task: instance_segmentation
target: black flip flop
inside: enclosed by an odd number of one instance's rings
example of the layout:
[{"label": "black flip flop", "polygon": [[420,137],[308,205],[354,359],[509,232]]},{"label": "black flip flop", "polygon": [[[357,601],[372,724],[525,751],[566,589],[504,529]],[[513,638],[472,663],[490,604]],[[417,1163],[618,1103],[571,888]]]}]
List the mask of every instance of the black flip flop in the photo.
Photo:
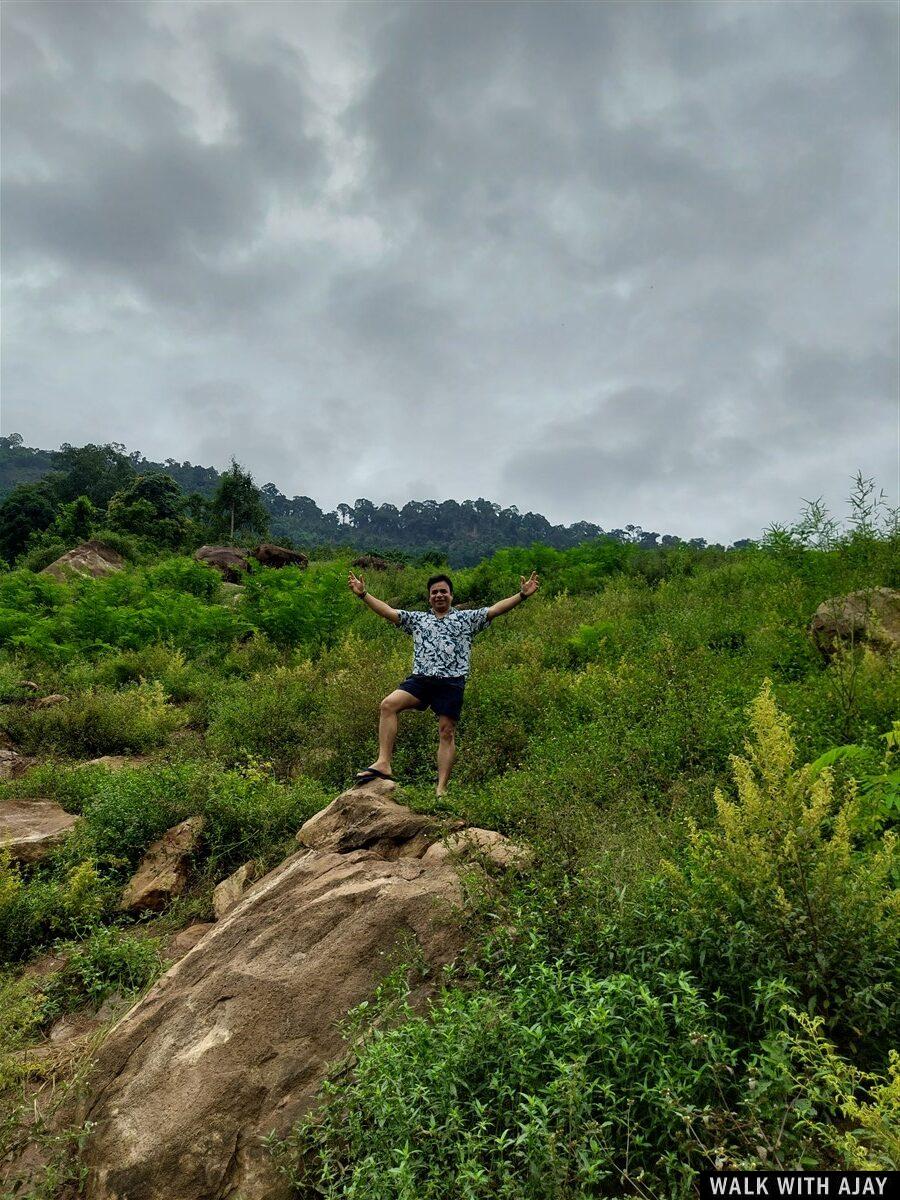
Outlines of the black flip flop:
[{"label": "black flip flop", "polygon": [[376,779],[381,779],[389,781],[395,781],[393,776],[380,771],[374,768],[370,768],[357,774],[355,778],[354,786],[364,783],[370,782]]}]

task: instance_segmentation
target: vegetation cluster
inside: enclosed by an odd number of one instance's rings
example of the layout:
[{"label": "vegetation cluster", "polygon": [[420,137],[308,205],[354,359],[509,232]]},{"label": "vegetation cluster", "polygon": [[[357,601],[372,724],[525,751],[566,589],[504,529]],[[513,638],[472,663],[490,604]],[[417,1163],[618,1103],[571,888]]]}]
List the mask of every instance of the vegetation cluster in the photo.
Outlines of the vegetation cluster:
[{"label": "vegetation cluster", "polygon": [[[482,604],[508,594],[532,567],[542,575],[542,594],[478,637],[459,736],[460,758],[449,796],[434,799],[432,715],[407,713],[393,765],[408,804],[525,839],[535,851],[532,870],[490,885],[469,879],[475,934],[468,957],[447,974],[426,1012],[410,1008],[415,959],[393,973],[347,1025],[349,1063],[326,1084],[322,1107],[271,1150],[298,1195],[375,1200],[573,1200],[602,1195],[689,1196],[698,1171],[711,1166],[897,1168],[900,1162],[898,815],[900,805],[900,658],[848,641],[826,660],[809,639],[809,620],[821,601],[856,590],[900,586],[900,538],[895,517],[859,479],[849,529],[839,530],[819,506],[746,548],[674,546],[655,549],[597,537],[572,548],[508,547],[454,574],[457,604]],[[22,566],[0,576],[0,733],[39,762],[0,795],[52,797],[83,818],[65,843],[30,869],[0,862],[0,1087],[11,1114],[0,1133],[14,1141],[27,1089],[41,1085],[41,1064],[22,1056],[63,1014],[95,1008],[111,995],[138,995],[165,964],[165,937],[210,913],[212,886],[249,859],[266,869],[291,851],[293,832],[372,759],[378,702],[409,670],[409,642],[353,599],[346,586],[349,554],[339,549],[302,570],[252,568],[240,597],[187,555],[159,550],[104,578],[57,582]],[[206,819],[190,889],[162,915],[125,916],[116,909],[123,885],[147,848],[167,827],[195,813]],[[424,607],[425,563],[367,575],[370,589],[396,607]],[[141,761],[114,773],[87,760],[106,754],[141,755]],[[25,970],[50,951],[62,964],[48,974]],[[68,699],[43,708],[32,697],[53,692]]]}]

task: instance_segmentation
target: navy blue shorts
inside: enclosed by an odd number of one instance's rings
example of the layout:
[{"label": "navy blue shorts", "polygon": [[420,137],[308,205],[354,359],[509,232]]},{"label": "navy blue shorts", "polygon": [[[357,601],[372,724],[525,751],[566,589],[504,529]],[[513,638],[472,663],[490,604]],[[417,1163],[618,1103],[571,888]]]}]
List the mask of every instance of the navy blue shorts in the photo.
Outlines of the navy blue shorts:
[{"label": "navy blue shorts", "polygon": [[416,707],[421,710],[431,707],[435,714],[447,716],[455,720],[459,719],[462,707],[466,677],[442,677],[413,674],[398,685],[398,689],[410,693],[421,701]]}]

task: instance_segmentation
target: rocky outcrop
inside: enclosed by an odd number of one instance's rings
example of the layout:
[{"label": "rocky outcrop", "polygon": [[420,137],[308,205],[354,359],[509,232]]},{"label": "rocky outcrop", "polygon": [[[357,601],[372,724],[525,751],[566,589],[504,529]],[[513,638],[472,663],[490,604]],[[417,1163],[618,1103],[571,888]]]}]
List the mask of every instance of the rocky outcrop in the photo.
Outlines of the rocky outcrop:
[{"label": "rocky outcrop", "polygon": [[43,799],[9,799],[0,801],[0,849],[6,850],[14,861],[22,863],[32,863],[41,859],[53,848],[58,845],[78,821],[78,817],[65,811],[55,802]]},{"label": "rocky outcrop", "polygon": [[47,575],[62,581],[74,575],[98,578],[121,570],[126,562],[117,552],[95,540],[91,539],[68,551],[42,570],[40,574]]},{"label": "rocky outcrop", "polygon": [[250,555],[258,561],[263,566],[273,568],[279,568],[290,565],[294,565],[305,569],[309,563],[308,557],[304,553],[267,543],[263,543],[250,551]]},{"label": "rocky outcrop", "polygon": [[462,895],[452,855],[427,858],[442,833],[430,820],[391,801],[392,784],[382,783],[345,794],[303,827],[300,839],[303,848],[248,889],[236,907],[214,925],[120,1022],[101,1047],[92,1085],[75,1118],[93,1123],[85,1152],[88,1200],[286,1200],[292,1191],[273,1171],[261,1138],[273,1131],[282,1135],[316,1100],[317,1090],[329,1068],[345,1051],[339,1024],[349,1010],[371,994],[379,979],[417,945],[422,960],[435,970],[460,950],[466,935],[458,913]]},{"label": "rocky outcrop", "polygon": [[232,583],[238,583],[242,581],[244,575],[249,571],[248,556],[247,551],[236,547],[226,546],[212,546],[204,545],[194,552],[194,559],[218,570],[226,581]]},{"label": "rocky outcrop", "polygon": [[882,652],[894,652],[900,649],[900,591],[884,587],[878,587],[859,591],[827,600],[818,607],[811,622],[810,632],[818,648],[826,658],[830,658],[839,646],[865,643]]},{"label": "rocky outcrop", "polygon": [[189,876],[192,857],[196,849],[203,827],[203,817],[195,816],[170,829],[148,849],[136,873],[125,888],[120,905],[121,910],[130,912],[159,911],[184,890]]}]

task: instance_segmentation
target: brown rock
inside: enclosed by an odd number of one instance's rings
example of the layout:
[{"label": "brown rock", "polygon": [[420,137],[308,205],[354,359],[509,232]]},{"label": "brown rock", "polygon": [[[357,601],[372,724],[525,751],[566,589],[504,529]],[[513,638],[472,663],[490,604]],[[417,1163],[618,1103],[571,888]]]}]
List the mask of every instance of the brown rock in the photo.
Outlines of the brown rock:
[{"label": "brown rock", "polygon": [[17,686],[31,691],[35,691],[39,690],[39,686],[36,682],[28,680],[19,680]]},{"label": "brown rock", "polygon": [[220,572],[225,580],[232,583],[238,583],[249,570],[247,551],[239,548],[227,546],[203,546],[194,552],[194,559],[214,568]]},{"label": "brown rock", "polygon": [[112,772],[139,767],[150,761],[149,756],[109,755],[104,755],[81,765],[92,766],[102,766]]},{"label": "brown rock", "polygon": [[30,978],[43,978],[54,974],[66,967],[70,957],[68,953],[59,951],[46,951],[29,961],[23,969],[23,976]]},{"label": "brown rock", "polygon": [[[404,829],[411,841],[424,838],[423,819],[389,800],[383,786],[346,793],[304,827],[305,836],[329,848],[300,851],[264,878],[186,954],[120,1022],[101,1047],[91,1089],[73,1119],[95,1122],[85,1150],[87,1200],[231,1200],[240,1195],[257,1200],[286,1200],[292,1189],[275,1174],[260,1138],[272,1131],[281,1136],[316,1102],[318,1087],[330,1067],[345,1051],[339,1024],[350,1008],[369,996],[380,978],[407,953],[411,935],[433,968],[448,962],[464,944],[463,924],[454,913],[463,896],[452,862],[399,856]],[[337,853],[331,846],[360,842],[387,847],[389,858],[370,848]]]},{"label": "brown rock", "polygon": [[512,842],[498,832],[473,826],[451,834],[430,846],[422,858],[425,863],[439,863],[450,859],[454,861],[482,863],[504,870],[522,870],[528,866],[532,857],[530,851]]},{"label": "brown rock", "polygon": [[251,861],[241,866],[231,875],[216,886],[213,892],[213,907],[216,919],[219,920],[240,903],[246,890],[256,877],[256,864]]},{"label": "brown rock", "polygon": [[9,780],[18,778],[37,763],[36,758],[23,755],[14,750],[4,747],[0,751],[0,780]]},{"label": "brown rock", "polygon": [[294,565],[304,568],[308,567],[309,559],[305,554],[269,543],[264,543],[249,552],[261,565],[268,567],[279,568],[290,565]]},{"label": "brown rock", "polygon": [[374,781],[363,788],[348,790],[306,822],[297,834],[297,841],[305,847],[342,853],[362,849],[373,850],[383,857],[396,857],[404,847],[414,839],[436,828],[432,818],[416,813],[389,798],[398,785],[390,781]]},{"label": "brown rock", "polygon": [[24,863],[33,863],[44,857],[54,846],[58,845],[78,821],[78,816],[67,813],[55,802],[42,799],[0,799],[0,848],[8,850],[13,860]]},{"label": "brown rock", "polygon": [[189,875],[191,858],[197,846],[204,822],[202,817],[196,815],[168,830],[157,842],[153,843],[144,857],[136,873],[126,887],[119,908],[124,911],[138,912],[145,910],[159,911],[173,898],[183,891]]},{"label": "brown rock", "polygon": [[900,649],[900,591],[878,586],[827,600],[818,607],[811,623],[810,632],[818,648],[826,658],[830,658],[841,644],[847,646],[864,643],[883,652],[891,653]]},{"label": "brown rock", "polygon": [[397,570],[401,570],[405,569],[405,564],[398,562],[386,560],[380,556],[374,555],[363,555],[354,560],[352,565],[359,568],[378,571]]},{"label": "brown rock", "polygon": [[166,948],[166,957],[173,961],[177,961],[190,951],[201,939],[207,932],[215,927],[213,921],[193,924],[175,934],[170,940]]},{"label": "brown rock", "polygon": [[44,697],[37,699],[34,706],[39,709],[54,707],[60,704],[67,702],[68,697],[62,694],[51,694]]},{"label": "brown rock", "polygon": [[68,551],[40,572],[62,581],[74,575],[98,578],[122,570],[126,561],[116,552],[93,539],[80,544]]}]

